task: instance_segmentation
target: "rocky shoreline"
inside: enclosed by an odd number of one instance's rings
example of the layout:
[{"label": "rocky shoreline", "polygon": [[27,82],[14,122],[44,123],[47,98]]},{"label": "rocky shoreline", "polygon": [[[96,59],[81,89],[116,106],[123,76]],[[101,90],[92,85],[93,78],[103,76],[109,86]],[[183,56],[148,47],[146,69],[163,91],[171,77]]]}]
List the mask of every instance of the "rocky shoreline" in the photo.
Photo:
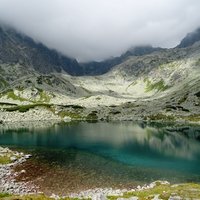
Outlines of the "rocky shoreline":
[{"label": "rocky shoreline", "polygon": [[[6,164],[1,164],[0,162],[0,193],[6,193],[14,195],[20,195],[37,194],[41,194],[38,189],[40,189],[31,182],[17,182],[16,183],[15,178],[22,173],[24,173],[27,171],[23,170],[19,171],[21,172],[14,172],[14,167],[27,161],[31,156],[30,154],[25,154],[21,152],[19,152],[13,151],[8,148],[6,148],[0,147],[0,158],[6,158]],[[94,189],[83,191],[79,193],[73,193],[66,197],[60,197],[57,195],[53,194],[52,193],[51,198],[57,199],[64,198],[78,198],[83,199],[81,198],[87,199],[91,198],[92,199],[105,199],[107,195],[108,196],[111,195],[118,196],[122,195],[124,192],[128,192],[129,191],[125,189],[121,190],[115,190],[111,188],[107,188],[103,189],[101,188],[97,188],[95,189]],[[151,187],[154,185],[151,185],[147,187]],[[138,187],[139,190],[142,187]]]},{"label": "rocky shoreline", "polygon": [[19,194],[24,194],[33,193],[37,191],[35,186],[32,183],[28,182],[17,182],[15,181],[15,177],[19,175],[19,174],[20,173],[25,173],[24,170],[18,173],[15,173],[14,173],[13,169],[15,166],[25,162],[27,159],[31,157],[32,156],[28,154],[26,155],[23,153],[16,152],[9,149],[0,147],[0,158],[2,158],[6,159],[7,164],[1,164],[0,162],[0,193],[4,193]]},{"label": "rocky shoreline", "polygon": [[189,124],[200,125],[200,115],[187,115],[189,116],[181,115],[177,115],[177,116],[173,114],[167,115],[161,113],[157,113],[150,115],[144,113],[140,114],[134,112],[130,113],[130,111],[125,108],[115,107],[107,108],[109,107],[102,107],[98,108],[89,108],[91,109],[86,108],[82,109],[81,112],[74,109],[69,108],[59,111],[67,115],[62,116],[47,109],[43,108],[34,108],[29,110],[25,112],[13,111],[12,112],[8,111],[0,111],[0,125],[5,125],[23,123],[44,123],[49,124],[47,123],[55,124],[64,122],[67,123],[75,121],[131,121],[135,121],[158,122],[164,122],[184,124]]},{"label": "rocky shoreline", "polygon": [[0,199],[5,200],[16,200],[14,199],[23,200],[29,199],[36,200],[40,199],[43,200],[70,200],[76,199],[107,200],[118,200],[129,199],[133,200],[148,199],[152,199],[157,200],[162,199],[177,200],[186,199],[182,197],[188,196],[188,199],[198,199],[200,196],[200,184],[184,184],[170,185],[170,183],[166,181],[157,181],[152,183],[148,185],[140,186],[135,187],[131,189],[123,189],[101,188],[97,188],[70,194],[67,196],[60,196],[53,194],[49,197],[45,196],[42,192],[39,192],[39,188],[31,182],[18,182],[14,179],[21,173],[25,173],[25,170],[21,170],[20,172],[14,172],[13,168],[18,165],[23,163],[32,156],[31,155],[17,152],[11,150],[7,148],[0,147]]},{"label": "rocky shoreline", "polygon": [[[154,188],[158,183],[161,184],[165,185],[169,185],[170,183],[166,181],[158,181],[154,182],[150,183],[152,184],[142,186],[138,185],[138,186],[132,189],[121,189],[103,188],[97,188],[84,191],[83,191],[79,193],[75,193],[68,196],[68,197],[72,198],[76,198],[80,199],[85,198],[83,199],[101,200],[105,200],[110,196],[114,196],[119,197],[124,195],[124,193],[129,193],[139,191],[141,191]],[[56,197],[59,198],[59,197],[53,194],[52,197]],[[61,198],[65,198],[67,197],[63,197]],[[135,199],[137,199],[136,196]]]},{"label": "rocky shoreline", "polygon": [[3,123],[9,123],[20,122],[37,121],[53,121],[58,122],[63,120],[58,116],[54,114],[50,111],[46,109],[42,108],[34,108],[36,109],[31,109],[25,112],[14,111],[10,112],[11,111],[0,111],[0,122]]},{"label": "rocky shoreline", "polygon": [[[32,156],[30,154],[26,154],[13,151],[7,148],[0,147],[0,157],[7,157],[9,161],[9,163],[5,164],[0,164],[0,193],[7,194],[24,196],[22,195],[41,195],[42,193],[43,192],[39,192],[39,188],[32,183],[30,182],[16,182],[15,179],[20,173],[25,173],[25,170],[21,170],[20,172],[14,172],[13,169],[15,166],[23,163],[27,161],[26,160],[30,158]],[[57,200],[58,199],[83,199],[102,200],[107,199],[108,196],[123,196],[124,193],[130,192],[139,191],[152,188],[156,186],[156,182],[149,184],[142,187],[141,186],[137,186],[137,188],[129,190],[125,189],[99,188],[92,189],[80,192],[81,193],[73,193],[67,196],[63,196],[61,197],[55,194],[51,194],[50,198]],[[167,182],[159,182],[162,184],[170,184]]]}]

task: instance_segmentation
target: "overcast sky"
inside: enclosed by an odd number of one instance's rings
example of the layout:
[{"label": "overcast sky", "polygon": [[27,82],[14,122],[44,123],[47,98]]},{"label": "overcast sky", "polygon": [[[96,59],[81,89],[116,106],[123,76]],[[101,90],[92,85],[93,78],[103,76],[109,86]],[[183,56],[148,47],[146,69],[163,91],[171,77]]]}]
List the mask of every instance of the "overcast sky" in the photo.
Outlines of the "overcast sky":
[{"label": "overcast sky", "polygon": [[101,60],[113,56],[119,55],[132,46],[150,44],[154,46],[169,47],[173,47],[178,44],[180,40],[184,37],[186,33],[190,32],[200,26],[200,0],[0,0],[0,21],[15,27],[20,31],[30,36],[37,41],[39,41],[51,48],[55,48],[64,54],[75,58],[80,61]]}]

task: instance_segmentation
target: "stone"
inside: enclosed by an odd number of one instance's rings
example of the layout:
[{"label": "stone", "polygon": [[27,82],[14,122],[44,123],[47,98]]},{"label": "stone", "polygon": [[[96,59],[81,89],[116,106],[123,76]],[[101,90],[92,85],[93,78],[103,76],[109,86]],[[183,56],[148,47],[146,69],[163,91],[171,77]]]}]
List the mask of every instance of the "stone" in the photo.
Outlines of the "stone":
[{"label": "stone", "polygon": [[70,122],[71,121],[71,117],[65,116],[63,119],[64,122]]},{"label": "stone", "polygon": [[183,199],[179,196],[170,196],[169,200],[181,200]]},{"label": "stone", "polygon": [[30,154],[28,154],[24,156],[26,160],[27,159],[29,158],[33,155]]},{"label": "stone", "polygon": [[13,156],[11,156],[10,159],[12,161],[16,161],[17,159],[17,157]]}]

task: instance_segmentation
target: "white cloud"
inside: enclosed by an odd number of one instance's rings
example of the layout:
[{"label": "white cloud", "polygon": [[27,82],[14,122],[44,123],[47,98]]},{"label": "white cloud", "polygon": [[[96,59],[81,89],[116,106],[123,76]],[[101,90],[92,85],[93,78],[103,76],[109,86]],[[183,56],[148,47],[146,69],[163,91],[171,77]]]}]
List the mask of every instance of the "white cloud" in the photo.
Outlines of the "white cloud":
[{"label": "white cloud", "polygon": [[155,46],[172,47],[178,44],[185,34],[192,31],[200,25],[200,11],[199,13],[200,4],[200,0],[108,0],[20,0],[0,0],[0,21],[13,26],[19,30],[50,47],[58,50],[65,54],[76,58],[81,61],[94,60],[99,60],[114,56],[119,55],[130,47],[138,45],[151,44]]}]

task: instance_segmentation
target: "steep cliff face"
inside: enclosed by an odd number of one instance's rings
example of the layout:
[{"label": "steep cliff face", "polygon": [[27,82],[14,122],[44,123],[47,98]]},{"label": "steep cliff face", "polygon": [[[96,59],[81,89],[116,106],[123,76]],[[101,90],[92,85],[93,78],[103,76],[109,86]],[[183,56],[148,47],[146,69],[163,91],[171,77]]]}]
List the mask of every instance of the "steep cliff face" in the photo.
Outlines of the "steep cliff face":
[{"label": "steep cliff face", "polygon": [[183,38],[179,45],[176,47],[180,48],[184,48],[187,47],[192,46],[195,42],[200,41],[200,28],[199,28],[193,32],[187,34],[185,38]]},{"label": "steep cliff face", "polygon": [[59,72],[64,71],[72,75],[80,74],[82,69],[79,65],[77,61],[74,59],[69,58],[57,52],[58,51],[48,49],[47,47],[40,43],[36,43],[35,41],[28,37],[18,33],[14,30],[9,28],[1,27],[0,30],[0,62],[6,64],[19,64],[27,67],[28,68],[32,68],[37,71],[46,74],[52,72]]},{"label": "steep cliff face", "polygon": [[81,65],[83,69],[83,73],[86,75],[101,75],[106,73],[110,71],[114,66],[119,65],[119,64],[124,62],[128,57],[133,56],[141,56],[149,54],[153,52],[159,51],[163,49],[161,48],[155,48],[151,46],[139,46],[137,47],[131,48],[125,52],[125,53],[118,57],[111,58],[104,61],[99,62],[95,62],[83,63]]},{"label": "steep cliff face", "polygon": [[[7,105],[7,111],[10,112],[10,105],[38,104],[42,106],[44,104],[57,106],[60,108],[54,114],[59,112],[64,117],[72,117],[76,118],[81,115],[84,119],[95,117],[101,119],[118,119],[122,120],[147,119],[165,119],[170,120],[178,119],[185,120],[200,121],[200,48],[200,41],[197,41],[187,47],[182,48],[164,49],[148,47],[142,47],[137,49],[133,49],[115,60],[104,61],[99,63],[93,62],[84,66],[78,64],[75,60],[65,57],[53,50],[50,50],[41,44],[37,44],[31,39],[16,33],[16,31],[0,29],[0,109],[2,104],[2,110]],[[93,76],[74,76],[68,75],[99,74],[109,71],[103,75]],[[11,109],[17,109],[20,107],[15,107]]]}]

